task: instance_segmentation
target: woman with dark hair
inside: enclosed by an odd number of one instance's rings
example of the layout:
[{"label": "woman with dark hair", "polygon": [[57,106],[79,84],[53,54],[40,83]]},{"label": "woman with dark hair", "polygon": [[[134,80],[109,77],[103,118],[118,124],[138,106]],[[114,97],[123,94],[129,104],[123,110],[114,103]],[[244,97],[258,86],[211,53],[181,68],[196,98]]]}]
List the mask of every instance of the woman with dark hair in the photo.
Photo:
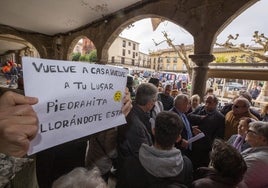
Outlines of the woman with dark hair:
[{"label": "woman with dark hair", "polygon": [[247,167],[245,162],[241,154],[234,148],[230,145],[219,139],[215,139],[213,144],[212,149],[210,156],[210,163],[209,167],[202,167],[197,170],[197,178],[201,178],[194,181],[191,187],[194,188],[205,188],[203,187],[210,188],[227,188],[246,187],[241,182],[246,171]]}]

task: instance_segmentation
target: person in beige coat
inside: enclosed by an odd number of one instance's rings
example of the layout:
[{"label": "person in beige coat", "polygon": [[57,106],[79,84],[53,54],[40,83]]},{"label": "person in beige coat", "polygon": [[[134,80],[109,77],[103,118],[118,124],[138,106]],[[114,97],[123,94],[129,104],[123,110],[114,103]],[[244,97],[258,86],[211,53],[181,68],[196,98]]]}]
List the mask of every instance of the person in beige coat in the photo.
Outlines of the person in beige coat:
[{"label": "person in beige coat", "polygon": [[239,124],[240,118],[244,117],[248,117],[257,120],[259,119],[251,113],[249,109],[250,107],[250,103],[246,98],[242,97],[239,97],[233,101],[232,110],[228,112],[225,116],[225,132],[224,136],[225,140],[228,140],[232,135],[237,134],[237,128]]}]

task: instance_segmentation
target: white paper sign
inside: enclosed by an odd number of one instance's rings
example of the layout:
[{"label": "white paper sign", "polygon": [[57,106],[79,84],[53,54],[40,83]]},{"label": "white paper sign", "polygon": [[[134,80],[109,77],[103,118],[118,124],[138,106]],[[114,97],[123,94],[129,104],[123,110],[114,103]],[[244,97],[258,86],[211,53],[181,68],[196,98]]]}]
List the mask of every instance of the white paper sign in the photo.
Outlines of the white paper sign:
[{"label": "white paper sign", "polygon": [[126,123],[125,118],[121,111],[122,104],[127,78],[127,70],[110,66],[85,63],[53,60],[24,57],[22,57],[24,81],[25,95],[36,97],[40,100],[33,108],[37,113],[39,120],[39,129],[38,134],[30,144],[29,155],[60,144],[79,138],[107,129]]}]

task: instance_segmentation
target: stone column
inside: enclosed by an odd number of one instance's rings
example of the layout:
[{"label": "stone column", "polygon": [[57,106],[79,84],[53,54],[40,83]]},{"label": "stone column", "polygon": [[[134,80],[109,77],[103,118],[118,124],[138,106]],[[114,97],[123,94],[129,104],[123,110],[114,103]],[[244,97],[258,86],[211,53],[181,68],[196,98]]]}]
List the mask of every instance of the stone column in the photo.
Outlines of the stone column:
[{"label": "stone column", "polygon": [[16,63],[19,64],[17,63],[21,64],[21,59],[20,54],[18,50],[16,50],[15,53],[15,58],[16,62],[14,63]]},{"label": "stone column", "polygon": [[56,36],[53,41],[54,45],[55,57],[55,59],[60,60],[66,60],[66,58],[64,58],[64,55],[66,52],[67,47],[65,43],[64,42],[64,37],[62,36]]},{"label": "stone column", "polygon": [[107,64],[108,60],[108,50],[102,48],[104,47],[100,46],[102,47],[96,46],[97,52],[97,60],[98,64]]},{"label": "stone column", "polygon": [[191,59],[195,64],[194,68],[193,66],[192,77],[192,84],[191,95],[196,94],[197,94],[201,97],[201,101],[203,98],[205,93],[207,77],[208,69],[208,64],[214,60],[215,59],[213,55],[209,54],[200,54],[198,55],[191,55],[189,56]]}]

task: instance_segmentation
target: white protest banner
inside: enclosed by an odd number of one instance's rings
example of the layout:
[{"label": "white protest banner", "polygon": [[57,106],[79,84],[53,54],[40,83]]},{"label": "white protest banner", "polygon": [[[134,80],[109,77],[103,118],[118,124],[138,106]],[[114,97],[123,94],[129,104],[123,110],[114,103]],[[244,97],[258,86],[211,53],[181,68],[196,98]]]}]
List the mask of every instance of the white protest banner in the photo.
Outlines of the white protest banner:
[{"label": "white protest banner", "polygon": [[127,78],[127,70],[120,68],[109,66],[85,63],[43,59],[24,57],[22,58],[23,68],[25,96],[30,96],[37,97],[40,101],[33,108],[37,113],[39,120],[39,130],[37,135],[30,144],[29,155],[66,142],[126,123],[125,118],[121,111],[122,104]]}]

